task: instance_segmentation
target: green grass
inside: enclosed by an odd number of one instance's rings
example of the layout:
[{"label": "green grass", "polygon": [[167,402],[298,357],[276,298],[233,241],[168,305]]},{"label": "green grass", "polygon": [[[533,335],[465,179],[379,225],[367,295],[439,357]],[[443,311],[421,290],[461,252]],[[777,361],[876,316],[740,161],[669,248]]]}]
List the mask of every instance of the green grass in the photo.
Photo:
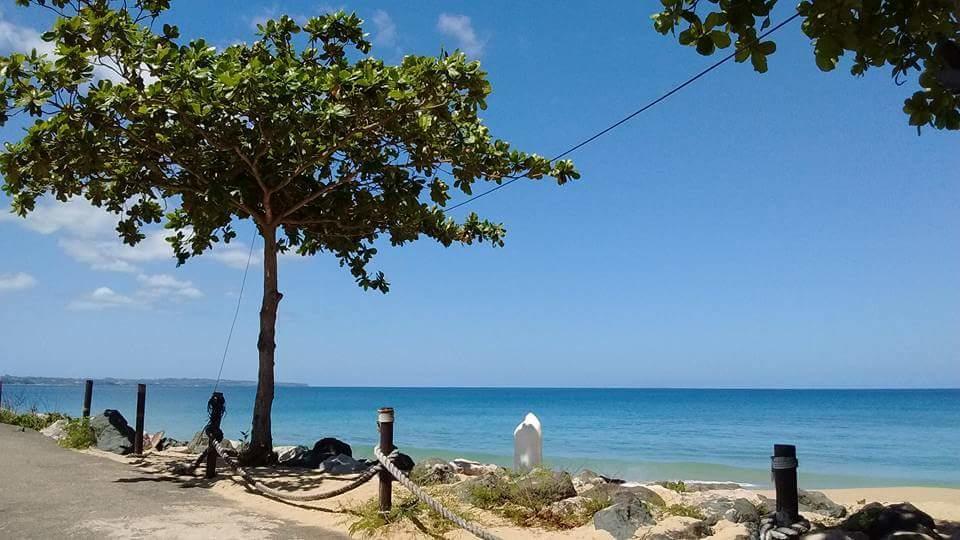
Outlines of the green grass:
[{"label": "green grass", "polygon": [[673,504],[664,508],[664,513],[668,515],[687,517],[698,519],[705,519],[705,516],[699,509],[692,506],[681,504]]},{"label": "green grass", "polygon": [[[385,515],[379,512],[379,498],[374,497],[356,506],[347,508],[347,512],[356,518],[349,526],[348,530],[351,536],[358,536],[363,538],[390,537],[398,526],[407,520],[422,533],[433,538],[444,538],[445,534],[456,528],[454,524],[411,495],[402,498],[394,503],[390,512]],[[458,504],[447,492],[434,491],[430,494],[445,506],[467,520],[476,521],[474,513]]]},{"label": "green grass", "polygon": [[32,411],[20,413],[10,409],[0,409],[0,423],[9,424],[38,431],[44,429],[58,420],[63,419],[70,419],[68,416],[61,413],[53,412],[42,414]]},{"label": "green grass", "polygon": [[667,489],[673,490],[678,493],[683,493],[687,491],[685,483],[681,480],[679,481],[665,481],[660,484]]},{"label": "green grass", "polygon": [[96,436],[93,429],[89,424],[89,418],[83,418],[79,419],[70,419],[66,425],[64,437],[58,442],[63,448],[84,449],[96,444]]}]

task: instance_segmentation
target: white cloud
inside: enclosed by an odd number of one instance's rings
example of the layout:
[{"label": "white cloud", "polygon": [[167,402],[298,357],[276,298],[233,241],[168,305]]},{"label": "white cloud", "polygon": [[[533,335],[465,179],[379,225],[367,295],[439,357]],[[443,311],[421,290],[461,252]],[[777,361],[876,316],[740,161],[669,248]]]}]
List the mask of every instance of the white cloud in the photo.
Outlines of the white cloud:
[{"label": "white cloud", "polygon": [[9,291],[21,290],[33,287],[36,283],[36,279],[32,276],[22,272],[12,274],[0,274],[0,292]]},{"label": "white cloud", "polygon": [[141,303],[130,297],[118,293],[105,285],[96,289],[91,293],[83,297],[68,304],[68,309],[77,310],[100,310],[109,308],[124,307],[133,307]]},{"label": "white cloud", "polygon": [[396,46],[397,38],[397,29],[396,25],[388,13],[384,10],[378,9],[373,14],[372,21],[376,31],[373,37],[373,41],[376,45],[385,46]]},{"label": "white cloud", "polygon": [[[25,219],[9,213],[9,209],[0,209],[0,222],[11,222],[41,234],[58,236],[58,244],[67,255],[95,270],[133,273],[141,271],[141,266],[153,262],[171,262],[175,260],[172,248],[166,240],[170,233],[166,229],[156,228],[146,230],[144,239],[135,246],[128,246],[119,239],[115,230],[118,216],[96,207],[79,197],[64,202],[44,198]],[[228,244],[218,244],[202,258],[214,260],[233,268],[244,268],[247,262],[249,246],[241,242],[232,242]],[[255,253],[250,264],[256,264],[262,259]]]},{"label": "white cloud", "polygon": [[138,296],[154,299],[167,298],[196,299],[204,296],[200,290],[193,286],[192,282],[180,280],[169,274],[155,274],[153,275],[141,274],[136,278],[141,284],[143,288],[137,292]]},{"label": "white cloud", "polygon": [[46,42],[41,39],[41,33],[31,28],[17,25],[9,21],[2,19],[2,14],[0,14],[0,54],[8,54],[14,52],[28,53],[35,48],[40,53],[52,54],[54,51],[54,44]]},{"label": "white cloud", "polygon": [[448,14],[444,13],[439,16],[437,24],[437,29],[443,34],[456,40],[458,47],[469,56],[474,57],[478,57],[482,54],[486,41],[479,38],[476,33],[472,25],[471,19],[465,15]]}]

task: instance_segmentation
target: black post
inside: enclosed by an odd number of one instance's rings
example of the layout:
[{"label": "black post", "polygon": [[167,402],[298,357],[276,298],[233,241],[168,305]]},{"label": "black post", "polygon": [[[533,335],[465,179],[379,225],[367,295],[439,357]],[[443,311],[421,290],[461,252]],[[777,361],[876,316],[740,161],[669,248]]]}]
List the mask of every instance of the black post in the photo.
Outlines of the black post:
[{"label": "black post", "polygon": [[144,426],[145,400],[146,390],[146,384],[138,384],[137,391],[136,426],[135,431],[134,454],[139,455],[143,454]]},{"label": "black post", "polygon": [[211,479],[216,477],[216,467],[218,454],[214,446],[214,441],[219,442],[223,440],[223,433],[221,427],[221,423],[222,417],[225,413],[225,401],[222,392],[214,392],[208,403],[208,411],[210,418],[205,430],[208,440],[208,447],[206,453],[206,466],[205,477]]},{"label": "black post", "polygon": [[796,449],[795,445],[775,444],[772,458],[772,473],[776,494],[776,522],[778,526],[789,526],[799,521],[797,468]]},{"label": "black post", "polygon": [[85,386],[83,402],[82,411],[82,417],[86,418],[90,416],[90,412],[92,397],[93,385],[93,381],[89,379],[85,381]]},{"label": "black post", "polygon": [[[394,433],[394,408],[382,408],[378,410],[379,445],[380,451],[385,455],[389,455],[394,449],[393,435]],[[381,513],[388,513],[392,507],[392,484],[393,477],[387,470],[383,469],[379,472],[379,508]]]},{"label": "black post", "polygon": [[3,408],[2,393],[3,379],[1,375],[0,378],[0,409],[2,409]]}]

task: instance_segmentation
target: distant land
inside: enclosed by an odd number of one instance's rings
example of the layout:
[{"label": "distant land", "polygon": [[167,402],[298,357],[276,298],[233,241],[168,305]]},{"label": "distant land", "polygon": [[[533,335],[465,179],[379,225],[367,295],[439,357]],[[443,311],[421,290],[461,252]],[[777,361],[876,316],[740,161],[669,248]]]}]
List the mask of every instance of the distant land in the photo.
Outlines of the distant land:
[{"label": "distant land", "polygon": [[[216,381],[212,379],[200,378],[165,378],[143,379],[93,378],[94,383],[98,385],[134,385],[140,383],[163,386],[192,387],[215,385]],[[80,378],[22,376],[3,375],[0,379],[4,384],[62,386],[83,385],[86,379]],[[256,386],[256,381],[220,380],[220,386]],[[276,386],[287,387],[307,387],[307,384],[297,383],[277,382]]]}]

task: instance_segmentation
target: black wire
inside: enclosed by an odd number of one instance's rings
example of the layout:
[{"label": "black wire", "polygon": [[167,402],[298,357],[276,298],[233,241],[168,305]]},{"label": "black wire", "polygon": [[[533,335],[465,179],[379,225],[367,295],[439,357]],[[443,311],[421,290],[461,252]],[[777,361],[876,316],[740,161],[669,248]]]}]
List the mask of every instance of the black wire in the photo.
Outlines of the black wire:
[{"label": "black wire", "polygon": [[226,342],[214,389],[214,393],[218,388],[225,362],[240,309],[248,273],[254,248],[258,237],[255,225],[253,238],[251,240],[248,257],[244,271],[235,311]]},{"label": "black wire", "polygon": [[[735,50],[664,94],[609,126],[578,143],[549,160],[551,163],[564,157],[590,143],[653,107],[709,73],[735,56],[742,49]],[[508,176],[509,180],[502,183],[488,190],[471,197],[461,202],[443,209],[446,212],[456,209],[501,189],[527,176],[521,175],[519,176]],[[801,13],[797,13],[756,37],[757,42],[768,36],[799,17]]]}]

